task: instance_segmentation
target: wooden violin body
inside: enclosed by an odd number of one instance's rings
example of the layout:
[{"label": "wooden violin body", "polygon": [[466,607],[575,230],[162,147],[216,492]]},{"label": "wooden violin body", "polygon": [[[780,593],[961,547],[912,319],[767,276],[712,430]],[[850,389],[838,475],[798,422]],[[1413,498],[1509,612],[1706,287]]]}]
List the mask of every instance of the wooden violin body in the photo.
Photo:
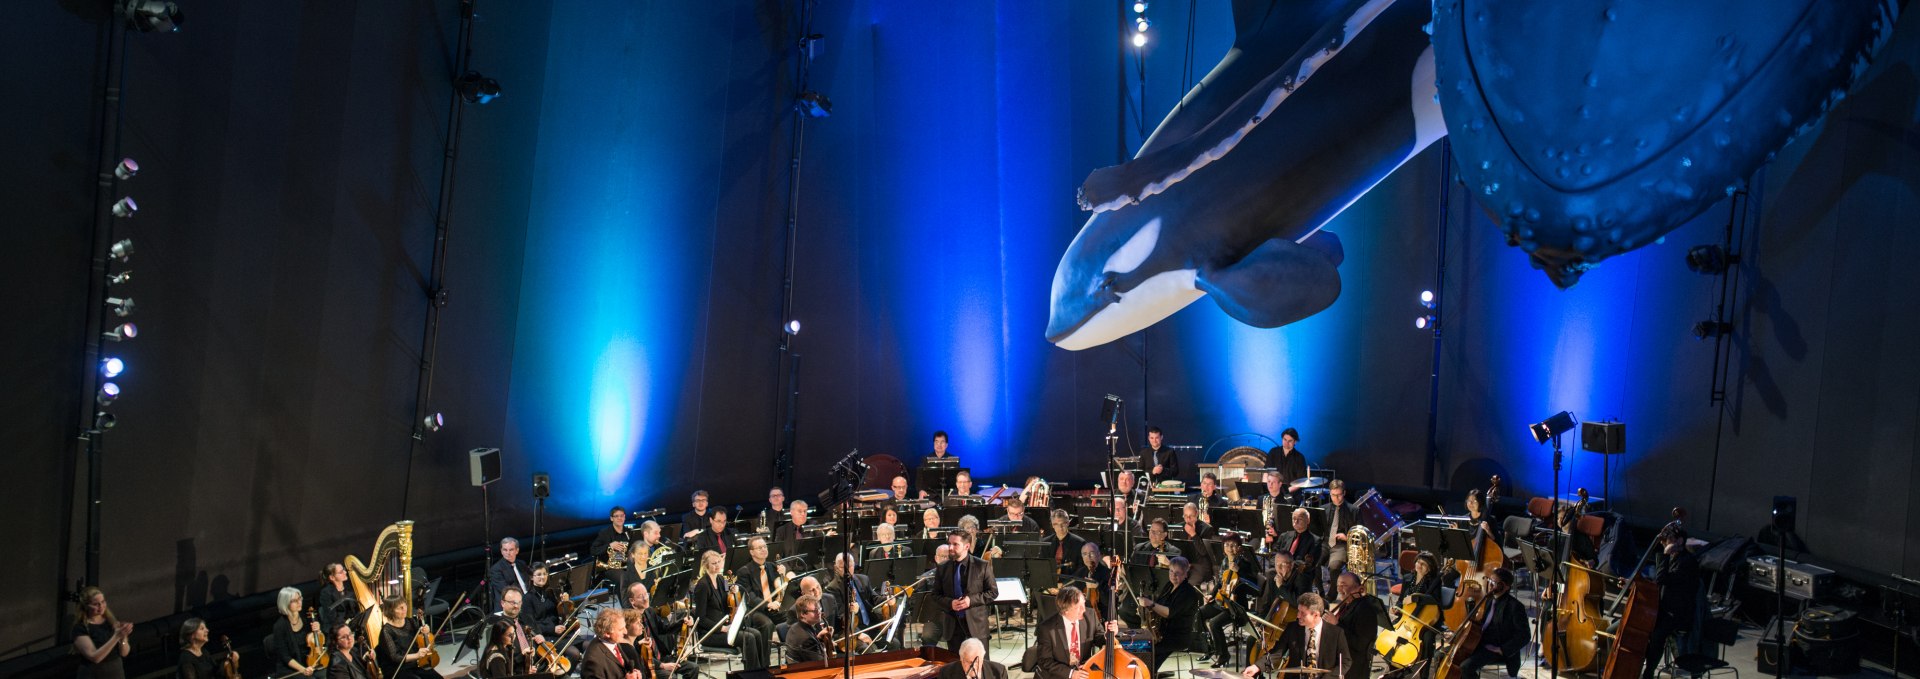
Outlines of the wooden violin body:
[{"label": "wooden violin body", "polygon": [[431,669],[438,666],[441,660],[440,655],[434,643],[434,636],[423,623],[416,633],[414,644],[415,649],[425,653],[414,662],[417,666],[424,669]]},{"label": "wooden violin body", "polygon": [[317,623],[313,609],[306,609],[305,614],[307,624],[310,630],[307,641],[309,646],[309,650],[305,665],[310,668],[317,670],[327,668],[329,664],[329,643],[326,634]]},{"label": "wooden violin body", "polygon": [[222,635],[220,639],[220,648],[218,652],[220,659],[217,665],[217,675],[222,679],[241,679],[237,660],[233,658],[233,653],[230,641],[226,635]]}]

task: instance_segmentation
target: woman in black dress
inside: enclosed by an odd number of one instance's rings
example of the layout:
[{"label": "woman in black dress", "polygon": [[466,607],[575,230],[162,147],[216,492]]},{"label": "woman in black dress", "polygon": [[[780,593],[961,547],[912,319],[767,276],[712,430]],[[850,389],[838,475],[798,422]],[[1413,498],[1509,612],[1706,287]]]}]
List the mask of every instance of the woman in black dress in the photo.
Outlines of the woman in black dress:
[{"label": "woman in black dress", "polygon": [[317,625],[303,619],[304,602],[302,594],[297,588],[283,587],[278,594],[276,602],[280,616],[275,622],[268,640],[268,650],[275,667],[274,676],[296,673],[302,676],[312,676],[315,670],[307,665],[311,649],[309,642],[310,636]]},{"label": "woman in black dress", "polygon": [[360,607],[348,585],[348,573],[342,564],[335,562],[324,566],[319,590],[316,596],[315,612],[322,629],[331,629],[335,623],[346,621],[359,613]]},{"label": "woman in black dress", "polygon": [[81,605],[71,630],[75,654],[81,657],[82,663],[76,674],[79,679],[125,679],[123,659],[130,651],[128,639],[132,630],[132,623],[121,623],[113,615],[107,605],[104,594],[98,587],[87,587],[78,595]]},{"label": "woman in black dress", "polygon": [[213,679],[221,675],[220,667],[223,662],[238,663],[238,654],[230,649],[223,654],[207,647],[210,637],[210,630],[200,618],[191,618],[182,625],[180,632],[182,648],[176,671],[177,679]]},{"label": "woman in black dress", "polygon": [[502,618],[493,624],[488,649],[483,655],[483,676],[490,678],[528,674],[528,661],[519,651],[514,625],[511,619]]},{"label": "woman in black dress", "polygon": [[385,623],[380,632],[380,642],[376,649],[376,656],[382,672],[388,679],[440,679],[441,675],[433,668],[419,667],[416,661],[434,651],[431,647],[416,644],[416,637],[421,625],[408,617],[410,610],[406,601],[399,598],[389,598],[381,607]]}]

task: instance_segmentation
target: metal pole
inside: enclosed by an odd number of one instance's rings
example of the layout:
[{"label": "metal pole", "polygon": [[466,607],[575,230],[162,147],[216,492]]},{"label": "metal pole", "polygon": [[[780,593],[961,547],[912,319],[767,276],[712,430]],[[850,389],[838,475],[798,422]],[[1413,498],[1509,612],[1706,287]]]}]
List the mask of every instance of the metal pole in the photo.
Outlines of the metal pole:
[{"label": "metal pole", "polygon": [[1442,329],[1444,324],[1443,303],[1445,291],[1446,256],[1446,241],[1450,215],[1450,199],[1452,188],[1450,177],[1451,162],[1450,141],[1443,139],[1440,171],[1435,260],[1436,272],[1431,326],[1432,352],[1430,367],[1430,402],[1426,438],[1426,451],[1423,477],[1431,486],[1438,487],[1437,473],[1440,452],[1437,432],[1440,394],[1440,367],[1442,359]]}]

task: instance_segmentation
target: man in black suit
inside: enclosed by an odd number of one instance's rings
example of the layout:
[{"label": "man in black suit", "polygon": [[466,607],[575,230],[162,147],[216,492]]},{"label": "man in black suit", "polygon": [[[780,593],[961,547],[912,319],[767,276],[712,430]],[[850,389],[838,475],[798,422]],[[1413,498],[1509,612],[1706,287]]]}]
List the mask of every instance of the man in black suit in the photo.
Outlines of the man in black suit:
[{"label": "man in black suit", "polygon": [[819,661],[825,659],[828,644],[835,631],[822,622],[823,604],[819,597],[812,595],[804,595],[795,600],[793,611],[797,618],[787,629],[783,643],[787,662],[794,663]]},{"label": "man in black suit", "polygon": [[777,546],[777,558],[783,559],[800,553],[800,541],[806,537],[805,528],[808,524],[808,504],[803,500],[795,500],[788,503],[788,521],[777,528],[774,533]]},{"label": "man in black suit", "polygon": [[786,573],[784,566],[768,562],[768,546],[764,537],[756,535],[748,543],[750,560],[738,568],[735,573],[746,609],[752,612],[747,614],[744,626],[759,631],[761,638],[771,640],[776,632],[774,620],[775,616],[782,615],[784,594],[777,581]]},{"label": "man in black suit", "polygon": [[[597,563],[606,562],[611,554],[619,554],[622,559],[627,552],[632,538],[625,526],[626,512],[621,506],[614,506],[609,513],[609,525],[602,527],[596,535],[589,552],[590,561]],[[596,581],[601,577],[603,572],[596,565],[593,577]]]},{"label": "man in black suit", "polygon": [[[1343,480],[1334,479],[1328,485],[1329,504],[1326,509],[1328,520],[1328,531],[1325,543],[1328,550],[1326,563],[1330,573],[1338,573],[1346,568],[1348,546],[1346,532],[1352,528],[1358,520],[1355,508],[1347,504],[1346,491]],[[1372,571],[1372,564],[1356,565],[1356,567]]]},{"label": "man in black suit", "polygon": [[1150,472],[1150,478],[1156,481],[1163,480],[1176,480],[1181,478],[1181,470],[1176,451],[1164,446],[1164,433],[1159,426],[1149,426],[1145,432],[1149,449],[1144,453]]},{"label": "man in black suit", "polygon": [[1106,633],[1118,631],[1118,621],[1108,621],[1103,631],[1097,613],[1090,609],[1085,596],[1079,588],[1069,585],[1061,588],[1055,598],[1059,612],[1041,622],[1036,631],[1036,649],[1031,669],[1037,679],[1067,679],[1101,647],[1105,645]]},{"label": "man in black suit", "polygon": [[854,568],[854,560],[851,554],[842,553],[834,561],[833,578],[826,588],[830,595],[843,609],[841,619],[845,621],[842,635],[870,628],[883,620],[871,608],[880,598],[871,587],[869,577],[855,572],[848,575]]},{"label": "man in black suit", "polygon": [[642,668],[632,667],[619,646],[628,642],[624,615],[601,615],[595,618],[593,628],[596,638],[588,643],[579,672],[580,679],[650,679]]},{"label": "man in black suit", "polygon": [[708,551],[715,551],[725,557],[732,541],[735,539],[735,533],[729,526],[728,510],[724,507],[715,507],[710,510],[704,531],[694,537],[690,549],[692,553],[699,554]]},{"label": "man in black suit", "polygon": [[1656,583],[1660,588],[1659,609],[1655,624],[1649,636],[1645,649],[1642,678],[1650,679],[1665,649],[1666,643],[1675,632],[1692,628],[1695,616],[1700,581],[1698,559],[1686,548],[1687,534],[1684,529],[1675,526],[1667,532],[1661,542],[1663,552],[1656,562]]},{"label": "man in black suit", "polygon": [[998,663],[986,660],[986,650],[982,640],[970,638],[963,642],[957,652],[960,658],[957,662],[947,663],[936,675],[937,679],[1006,679],[1008,675],[1006,667]]},{"label": "man in black suit", "polygon": [[[1477,677],[1480,669],[1490,664],[1504,663],[1509,677],[1517,676],[1521,663],[1522,652],[1530,640],[1530,628],[1526,609],[1511,593],[1514,577],[1510,570],[1498,567],[1493,574],[1491,596],[1492,608],[1485,613],[1488,617],[1484,624],[1479,646],[1462,664],[1463,676]],[[1650,644],[1644,677],[1650,677],[1654,666],[1658,666],[1658,654]]]},{"label": "man in black suit", "polygon": [[1380,629],[1391,624],[1384,604],[1379,598],[1365,593],[1359,576],[1351,571],[1338,575],[1337,586],[1340,598],[1332,612],[1325,616],[1328,623],[1338,626],[1346,638],[1346,644],[1355,661],[1346,669],[1346,679],[1368,679],[1371,669],[1371,656],[1365,649],[1373,649]]},{"label": "man in black suit", "polygon": [[1268,666],[1268,659],[1278,662],[1284,659],[1286,668],[1302,667],[1327,670],[1339,676],[1356,661],[1347,646],[1344,632],[1330,624],[1323,624],[1324,602],[1318,594],[1306,592],[1297,600],[1298,620],[1283,631],[1273,647],[1259,665],[1248,665],[1241,674],[1250,679],[1277,668]]},{"label": "man in black suit", "polygon": [[1160,638],[1153,648],[1152,669],[1155,675],[1166,659],[1176,652],[1196,647],[1194,630],[1196,617],[1201,605],[1201,596],[1196,588],[1187,581],[1191,566],[1184,557],[1175,556],[1169,559],[1168,586],[1153,597],[1136,597],[1135,604],[1140,611],[1150,610],[1161,619],[1158,627]]},{"label": "man in black suit", "polygon": [[1056,567],[1060,572],[1070,571],[1080,558],[1081,548],[1086,544],[1086,540],[1070,531],[1071,516],[1065,509],[1054,509],[1050,514],[1050,533],[1045,539],[1050,547]]},{"label": "man in black suit", "polygon": [[985,640],[989,633],[989,610],[998,590],[990,563],[973,555],[974,538],[964,530],[947,536],[952,558],[937,570],[930,599],[934,610],[946,615],[948,649],[957,651],[967,639]]},{"label": "man in black suit", "polygon": [[692,509],[681,517],[680,529],[683,533],[682,537],[675,542],[690,540],[695,536],[696,532],[705,530],[708,524],[709,508],[709,493],[704,490],[695,490],[691,497]]},{"label": "man in black suit", "polygon": [[1311,516],[1305,508],[1296,508],[1291,515],[1291,530],[1280,535],[1275,544],[1275,550],[1287,552],[1293,559],[1295,585],[1302,592],[1318,590],[1320,566],[1323,562],[1324,551],[1322,543],[1318,536],[1310,532]]},{"label": "man in black suit", "polygon": [[1185,553],[1194,565],[1193,578],[1194,582],[1209,582],[1214,578],[1215,566],[1209,542],[1217,539],[1217,533],[1214,527],[1201,519],[1198,503],[1188,502],[1182,508],[1183,525],[1181,530],[1174,534],[1174,538],[1189,541],[1193,548],[1190,553]]},{"label": "man in black suit", "polygon": [[504,537],[500,543],[500,558],[489,569],[488,578],[491,605],[495,611],[499,610],[502,593],[509,587],[516,587],[523,592],[530,588],[533,579],[531,571],[525,563],[517,560],[520,549],[519,541],[512,537]]}]

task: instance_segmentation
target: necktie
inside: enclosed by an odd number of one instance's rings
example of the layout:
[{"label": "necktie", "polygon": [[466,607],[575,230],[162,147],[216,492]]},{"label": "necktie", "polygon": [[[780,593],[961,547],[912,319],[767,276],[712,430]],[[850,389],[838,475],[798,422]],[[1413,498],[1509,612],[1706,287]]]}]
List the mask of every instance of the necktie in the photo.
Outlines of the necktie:
[{"label": "necktie", "polygon": [[1318,668],[1318,648],[1317,641],[1319,629],[1316,625],[1314,628],[1309,628],[1306,646],[1306,666],[1309,668]]},{"label": "necktie", "polygon": [[521,651],[525,651],[529,649],[530,640],[528,638],[519,622],[516,619],[514,623],[516,641]]},{"label": "necktie", "polygon": [[856,605],[856,609],[858,610],[861,624],[863,628],[869,624],[869,610],[864,604],[858,584],[850,579],[848,583],[848,588]]},{"label": "necktie", "polygon": [[[963,561],[955,564],[954,573],[953,592],[956,598],[961,598],[965,596],[963,585],[963,572],[965,564]],[[958,617],[964,616],[964,611],[955,611],[953,616]]]},{"label": "necktie", "polygon": [[1079,663],[1080,647],[1078,631],[1079,623],[1076,621],[1067,623],[1067,627],[1070,653],[1070,664],[1077,667]]}]

